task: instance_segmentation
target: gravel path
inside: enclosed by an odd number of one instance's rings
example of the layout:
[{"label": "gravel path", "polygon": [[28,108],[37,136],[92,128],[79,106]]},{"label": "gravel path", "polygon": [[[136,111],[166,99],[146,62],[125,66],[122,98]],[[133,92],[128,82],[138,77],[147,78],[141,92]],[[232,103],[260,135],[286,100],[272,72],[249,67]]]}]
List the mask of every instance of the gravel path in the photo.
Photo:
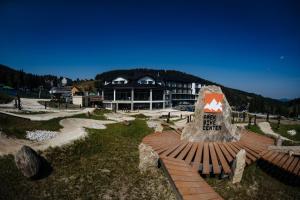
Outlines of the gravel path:
[{"label": "gravel path", "polygon": [[[50,101],[50,99],[35,99],[25,98],[21,98],[21,104],[23,109],[44,109],[44,105],[40,105],[42,104],[38,103],[38,101]],[[14,108],[15,101],[13,99],[13,101],[7,104],[0,104],[0,107],[5,108]]]},{"label": "gravel path", "polygon": [[280,136],[282,138],[280,139],[287,140],[291,140],[287,138],[282,136],[277,133],[274,132],[271,127],[269,123],[270,122],[259,122],[258,125],[259,127],[265,134],[270,135],[276,137],[276,138]]},{"label": "gravel path", "polygon": [[12,138],[10,138],[0,134],[0,155],[15,154],[23,145],[27,145],[31,147],[36,150],[44,150],[50,147],[61,146],[69,143],[75,140],[85,137],[87,133],[84,128],[105,129],[107,124],[117,123],[115,121],[103,120],[82,119],[80,118],[67,118],[60,121],[60,123],[63,127],[57,134],[57,136],[48,140],[44,141],[38,142],[27,140]]}]

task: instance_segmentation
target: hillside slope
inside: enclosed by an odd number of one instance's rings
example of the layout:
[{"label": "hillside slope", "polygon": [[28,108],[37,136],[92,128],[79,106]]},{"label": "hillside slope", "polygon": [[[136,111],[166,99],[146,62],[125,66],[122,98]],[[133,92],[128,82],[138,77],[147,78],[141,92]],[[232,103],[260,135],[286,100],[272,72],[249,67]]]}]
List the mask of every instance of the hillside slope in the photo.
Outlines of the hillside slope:
[{"label": "hillside slope", "polygon": [[[292,107],[291,107],[289,102],[283,102],[275,99],[264,97],[260,95],[226,87],[220,84],[209,81],[193,75],[178,71],[174,70],[164,70],[144,69],[140,68],[138,69],[118,70],[114,70],[101,73],[102,74],[97,74],[95,78],[99,85],[101,85],[101,80],[110,80],[117,76],[121,76],[125,78],[131,78],[140,77],[146,75],[162,79],[163,80],[168,80],[182,82],[196,82],[207,85],[214,84],[220,86],[225,94],[231,106],[233,106],[238,110],[245,110],[249,104],[249,112],[258,112],[274,114],[281,114],[287,116],[297,116],[297,113],[299,113],[299,103],[294,103]],[[294,109],[295,105],[298,105],[298,109]]]}]

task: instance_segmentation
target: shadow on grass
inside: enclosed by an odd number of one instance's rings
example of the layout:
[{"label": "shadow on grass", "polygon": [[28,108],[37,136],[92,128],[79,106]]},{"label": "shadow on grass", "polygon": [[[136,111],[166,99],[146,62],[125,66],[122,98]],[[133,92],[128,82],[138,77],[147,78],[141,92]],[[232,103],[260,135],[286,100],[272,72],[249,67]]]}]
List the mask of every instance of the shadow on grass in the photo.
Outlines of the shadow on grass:
[{"label": "shadow on grass", "polygon": [[50,162],[47,161],[43,156],[39,155],[41,161],[41,165],[39,173],[35,176],[30,179],[33,180],[40,180],[46,178],[51,175],[51,174],[53,170],[53,169]]},{"label": "shadow on grass", "polygon": [[297,186],[300,186],[300,180],[299,176],[296,176],[296,175],[283,170],[280,168],[263,160],[259,160],[257,163],[258,167],[264,171],[264,172],[281,182],[287,185],[299,187]]}]

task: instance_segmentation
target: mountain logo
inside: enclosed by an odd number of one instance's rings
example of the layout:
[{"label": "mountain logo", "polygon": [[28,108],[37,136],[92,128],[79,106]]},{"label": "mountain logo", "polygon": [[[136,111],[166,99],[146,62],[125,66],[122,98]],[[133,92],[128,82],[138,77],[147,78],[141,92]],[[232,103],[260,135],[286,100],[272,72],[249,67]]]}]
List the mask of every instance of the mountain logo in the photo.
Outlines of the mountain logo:
[{"label": "mountain logo", "polygon": [[205,105],[204,108],[204,112],[213,113],[221,113],[222,111],[222,103],[224,96],[223,94],[219,93],[206,93],[204,97],[204,101]]}]

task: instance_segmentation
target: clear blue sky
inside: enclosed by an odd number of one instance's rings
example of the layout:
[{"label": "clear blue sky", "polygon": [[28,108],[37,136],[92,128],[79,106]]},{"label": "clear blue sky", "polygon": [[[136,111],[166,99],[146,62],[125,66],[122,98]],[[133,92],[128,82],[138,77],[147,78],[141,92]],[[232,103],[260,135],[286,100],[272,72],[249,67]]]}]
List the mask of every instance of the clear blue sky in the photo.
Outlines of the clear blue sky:
[{"label": "clear blue sky", "polygon": [[281,0],[265,1],[244,0],[230,1],[163,1],[151,0],[127,1],[123,0],[117,1],[30,1],[0,0],[0,63],[32,73],[61,75],[73,78],[94,78],[96,74],[107,70],[123,68],[144,67],[162,69],[174,69],[184,71],[227,86],[256,93],[275,98],[289,98],[300,97],[300,1]]}]

